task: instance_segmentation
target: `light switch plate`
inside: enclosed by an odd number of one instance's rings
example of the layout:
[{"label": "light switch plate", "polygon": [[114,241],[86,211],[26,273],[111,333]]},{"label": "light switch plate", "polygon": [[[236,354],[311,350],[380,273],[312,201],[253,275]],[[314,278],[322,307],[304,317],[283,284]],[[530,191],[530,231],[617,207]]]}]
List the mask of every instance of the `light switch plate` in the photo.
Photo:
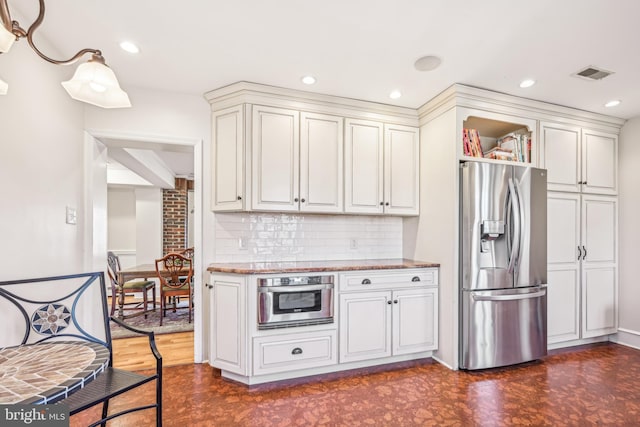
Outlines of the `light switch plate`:
[{"label": "light switch plate", "polygon": [[74,225],[77,224],[77,212],[75,208],[67,206],[66,209],[66,223]]}]

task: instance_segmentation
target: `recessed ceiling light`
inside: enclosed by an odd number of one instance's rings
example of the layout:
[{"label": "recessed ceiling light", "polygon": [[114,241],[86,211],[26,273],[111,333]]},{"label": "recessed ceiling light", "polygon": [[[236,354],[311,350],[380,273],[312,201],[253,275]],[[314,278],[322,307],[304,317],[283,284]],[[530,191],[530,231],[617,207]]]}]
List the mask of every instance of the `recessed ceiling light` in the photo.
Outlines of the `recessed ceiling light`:
[{"label": "recessed ceiling light", "polygon": [[619,100],[611,100],[605,104],[605,107],[613,107],[617,106],[622,102]]},{"label": "recessed ceiling light", "polygon": [[528,88],[532,86],[536,83],[535,80],[530,79],[526,79],[521,82],[519,86],[522,88]]},{"label": "recessed ceiling light", "polygon": [[128,41],[124,41],[120,43],[120,47],[127,52],[132,53],[139,53],[139,48],[133,43]]},{"label": "recessed ceiling light", "polygon": [[429,71],[433,70],[439,66],[442,62],[440,58],[432,55],[427,55],[429,56],[424,56],[415,61],[414,66],[416,70],[421,71]]},{"label": "recessed ceiling light", "polygon": [[402,93],[398,90],[393,90],[389,95],[390,98],[393,99],[397,99],[401,97],[402,95]]},{"label": "recessed ceiling light", "polygon": [[316,83],[316,79],[312,76],[304,76],[301,80],[304,84],[311,85],[315,83]]}]

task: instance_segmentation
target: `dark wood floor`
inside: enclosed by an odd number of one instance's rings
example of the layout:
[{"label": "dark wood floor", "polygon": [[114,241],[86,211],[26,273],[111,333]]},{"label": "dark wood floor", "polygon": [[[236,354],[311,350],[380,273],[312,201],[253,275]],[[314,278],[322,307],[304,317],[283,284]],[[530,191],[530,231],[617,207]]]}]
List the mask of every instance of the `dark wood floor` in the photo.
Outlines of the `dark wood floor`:
[{"label": "dark wood floor", "polygon": [[[249,388],[220,378],[219,371],[206,365],[190,365],[170,367],[164,370],[164,426],[173,426],[459,426],[640,426],[640,351],[615,344],[605,343],[554,352],[542,361],[480,372],[452,371],[437,363],[426,360],[396,365],[395,369],[381,368],[363,370]],[[109,425],[114,426],[145,426],[155,424],[153,411],[127,415]],[[146,391],[129,393],[113,401],[112,408],[152,400],[153,390],[150,386]],[[71,426],[83,426],[89,424],[88,410],[71,418]]]}]

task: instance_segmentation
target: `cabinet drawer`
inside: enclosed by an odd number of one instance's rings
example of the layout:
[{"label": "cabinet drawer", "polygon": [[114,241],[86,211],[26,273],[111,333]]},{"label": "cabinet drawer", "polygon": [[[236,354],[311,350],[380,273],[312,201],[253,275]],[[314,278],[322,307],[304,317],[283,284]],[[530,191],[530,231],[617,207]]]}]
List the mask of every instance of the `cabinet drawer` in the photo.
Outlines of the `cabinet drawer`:
[{"label": "cabinet drawer", "polygon": [[429,268],[427,269],[395,270],[390,271],[388,270],[383,273],[375,272],[362,272],[351,274],[344,274],[340,275],[340,290],[360,290],[377,289],[399,287],[410,287],[433,286],[438,284],[438,268]]},{"label": "cabinet drawer", "polygon": [[337,363],[336,331],[323,331],[314,333],[275,336],[255,338],[253,345],[253,366],[255,375],[272,373],[330,365]]}]

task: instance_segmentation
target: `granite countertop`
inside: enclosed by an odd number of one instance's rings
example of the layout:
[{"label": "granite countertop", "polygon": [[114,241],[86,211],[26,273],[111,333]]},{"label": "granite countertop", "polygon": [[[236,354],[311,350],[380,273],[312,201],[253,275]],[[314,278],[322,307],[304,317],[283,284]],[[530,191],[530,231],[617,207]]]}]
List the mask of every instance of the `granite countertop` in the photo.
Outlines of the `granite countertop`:
[{"label": "granite countertop", "polygon": [[241,274],[260,274],[283,273],[312,272],[343,271],[398,269],[440,267],[438,263],[420,261],[400,258],[400,259],[344,260],[310,261],[274,262],[221,263],[213,263],[206,269],[211,272]]}]

